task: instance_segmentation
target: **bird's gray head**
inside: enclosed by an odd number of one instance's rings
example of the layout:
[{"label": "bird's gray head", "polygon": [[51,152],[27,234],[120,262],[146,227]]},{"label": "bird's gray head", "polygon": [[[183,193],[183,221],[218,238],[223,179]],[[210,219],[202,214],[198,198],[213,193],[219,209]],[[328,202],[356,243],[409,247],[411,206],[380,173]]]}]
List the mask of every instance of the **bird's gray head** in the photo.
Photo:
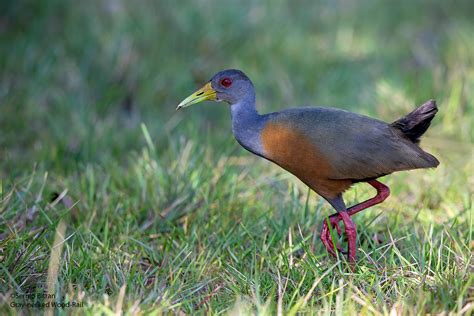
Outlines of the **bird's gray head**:
[{"label": "bird's gray head", "polygon": [[228,69],[220,72],[214,75],[210,81],[202,88],[191,95],[180,103],[177,108],[178,109],[189,106],[193,104],[207,100],[218,101],[224,101],[232,105],[241,101],[246,100],[253,101],[255,97],[253,85],[251,81],[242,71],[234,69]]},{"label": "bird's gray head", "polygon": [[230,104],[234,104],[249,97],[254,95],[254,88],[252,83],[250,79],[240,70],[231,69],[229,70],[225,70],[218,73],[210,80],[211,86],[216,92],[216,101],[224,101]]}]

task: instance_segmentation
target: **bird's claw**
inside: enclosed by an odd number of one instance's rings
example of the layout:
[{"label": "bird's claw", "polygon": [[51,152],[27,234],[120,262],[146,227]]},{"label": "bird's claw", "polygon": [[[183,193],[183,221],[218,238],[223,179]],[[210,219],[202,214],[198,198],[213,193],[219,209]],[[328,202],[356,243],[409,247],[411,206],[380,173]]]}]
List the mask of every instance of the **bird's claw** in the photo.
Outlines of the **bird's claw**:
[{"label": "bird's claw", "polygon": [[328,220],[324,220],[323,227],[321,233],[321,239],[327,250],[333,256],[337,257],[336,251],[344,255],[347,255],[350,262],[355,263],[356,242],[356,233],[355,226],[350,218],[350,214],[344,213],[339,213],[329,216],[329,223],[332,229],[336,231],[339,237],[342,235],[342,231],[340,225],[339,227],[339,222],[342,221],[345,223],[346,234],[348,239],[348,249],[344,251],[338,242],[334,248],[333,237],[332,239],[331,230],[328,225]]},{"label": "bird's claw", "polygon": [[[323,243],[328,251],[330,253],[334,256],[336,256],[336,254],[334,250],[334,246],[331,234],[331,231],[328,226],[328,222],[326,219],[323,224],[323,227],[321,233],[321,239]],[[338,236],[342,236],[342,231],[339,225],[339,223],[342,219],[340,215],[338,214],[334,214],[329,217],[329,221],[332,228],[336,230]],[[344,253],[348,253],[342,249],[339,244],[338,242],[336,245],[336,249],[341,253],[346,254]]]}]

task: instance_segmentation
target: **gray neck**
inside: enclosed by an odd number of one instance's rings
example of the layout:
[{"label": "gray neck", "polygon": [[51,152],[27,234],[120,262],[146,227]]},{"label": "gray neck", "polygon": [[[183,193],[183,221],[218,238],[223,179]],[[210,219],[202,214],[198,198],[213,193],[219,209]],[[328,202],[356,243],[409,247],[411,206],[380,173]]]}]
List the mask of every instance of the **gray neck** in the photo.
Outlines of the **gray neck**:
[{"label": "gray neck", "polygon": [[231,109],[232,127],[233,133],[237,141],[246,149],[258,155],[263,155],[263,150],[260,137],[260,133],[264,126],[265,121],[264,116],[259,115],[255,107],[255,94],[249,94],[246,98],[239,101],[237,103],[231,104]]}]

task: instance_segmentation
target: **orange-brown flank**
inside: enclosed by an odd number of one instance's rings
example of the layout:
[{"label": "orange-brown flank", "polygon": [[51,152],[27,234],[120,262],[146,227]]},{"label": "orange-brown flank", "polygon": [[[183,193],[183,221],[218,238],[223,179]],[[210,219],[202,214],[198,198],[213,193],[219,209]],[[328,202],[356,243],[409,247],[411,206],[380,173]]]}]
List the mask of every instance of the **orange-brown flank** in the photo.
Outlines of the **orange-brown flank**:
[{"label": "orange-brown flank", "polygon": [[351,186],[352,181],[348,180],[331,180],[332,168],[330,162],[327,157],[316,148],[305,135],[282,124],[270,122],[266,125],[262,131],[261,136],[262,145],[268,159],[271,160],[297,177],[312,189],[325,198],[333,198],[344,191]]}]

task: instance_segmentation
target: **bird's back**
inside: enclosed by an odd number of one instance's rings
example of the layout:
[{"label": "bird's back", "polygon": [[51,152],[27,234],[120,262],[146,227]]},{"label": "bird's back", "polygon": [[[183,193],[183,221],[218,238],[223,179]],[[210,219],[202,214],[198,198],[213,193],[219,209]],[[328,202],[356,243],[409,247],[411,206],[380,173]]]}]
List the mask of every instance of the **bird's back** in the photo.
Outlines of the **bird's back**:
[{"label": "bird's back", "polygon": [[331,108],[313,107],[315,108],[297,108],[269,114],[265,126],[262,131],[261,138],[265,157],[273,161],[294,174],[318,192],[318,187],[331,185],[336,186],[331,191],[346,190],[353,182],[376,178],[397,171],[433,167],[438,164],[437,159],[425,152],[399,130],[384,122],[361,115],[338,109]]}]

